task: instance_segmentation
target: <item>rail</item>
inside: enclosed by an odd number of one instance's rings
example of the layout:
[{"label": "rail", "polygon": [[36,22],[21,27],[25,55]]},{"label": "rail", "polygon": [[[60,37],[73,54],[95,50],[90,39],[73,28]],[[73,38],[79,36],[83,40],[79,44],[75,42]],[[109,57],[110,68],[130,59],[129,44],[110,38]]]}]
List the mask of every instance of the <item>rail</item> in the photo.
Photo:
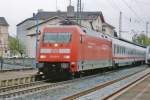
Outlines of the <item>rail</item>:
[{"label": "rail", "polygon": [[[135,80],[129,84],[128,84],[124,86],[128,86],[132,84],[141,79],[150,74],[150,70],[146,71],[143,71],[141,75],[140,73],[139,75],[140,71],[126,76],[118,79],[107,82],[96,86],[87,90],[79,92],[79,93],[66,97],[61,100],[68,100],[81,99],[80,97],[83,97],[89,94],[102,89],[107,87],[111,85],[121,81],[129,78],[130,77],[135,76],[133,75],[139,74],[138,78],[137,79],[135,78],[137,80]],[[103,97],[99,97],[105,100],[112,96],[114,94],[121,90],[122,89],[126,87],[124,87],[114,92],[107,95],[103,95]]]}]

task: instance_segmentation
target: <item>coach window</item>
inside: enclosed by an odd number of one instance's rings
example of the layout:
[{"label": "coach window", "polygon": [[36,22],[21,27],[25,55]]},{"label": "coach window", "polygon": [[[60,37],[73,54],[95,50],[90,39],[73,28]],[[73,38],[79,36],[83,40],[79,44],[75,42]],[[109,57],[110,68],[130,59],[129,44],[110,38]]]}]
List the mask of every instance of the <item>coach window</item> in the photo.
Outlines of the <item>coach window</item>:
[{"label": "coach window", "polygon": [[122,54],[122,47],[120,45],[120,54]]},{"label": "coach window", "polygon": [[124,47],[122,47],[122,53],[124,56]]},{"label": "coach window", "polygon": [[113,52],[115,55],[115,45],[113,43]]},{"label": "coach window", "polygon": [[124,56],[124,47],[122,47],[122,53]]},{"label": "coach window", "polygon": [[120,54],[122,54],[122,47],[120,45]]},{"label": "coach window", "polygon": [[120,54],[122,54],[122,47],[120,45]]},{"label": "coach window", "polygon": [[119,54],[121,54],[121,49],[119,45]]},{"label": "coach window", "polygon": [[119,46],[117,44],[117,54],[119,54]]},{"label": "coach window", "polygon": [[119,46],[117,44],[117,54],[119,54]]},{"label": "coach window", "polygon": [[121,49],[119,45],[119,54],[121,54]]},{"label": "coach window", "polygon": [[122,48],[122,56],[123,54],[123,46]]},{"label": "coach window", "polygon": [[123,49],[123,53],[125,54],[125,46]]},{"label": "coach window", "polygon": [[113,52],[115,55],[115,44],[113,44]]},{"label": "coach window", "polygon": [[134,49],[134,51],[134,57],[136,54]]},{"label": "coach window", "polygon": [[115,54],[117,54],[117,45],[115,45]]},{"label": "coach window", "polygon": [[119,50],[119,55],[120,53],[120,46],[118,46]]},{"label": "coach window", "polygon": [[115,45],[115,54],[117,54],[117,45]]},{"label": "coach window", "polygon": [[121,53],[123,56],[123,47],[121,45]]},{"label": "coach window", "polygon": [[117,54],[117,45],[115,45],[115,54]]}]

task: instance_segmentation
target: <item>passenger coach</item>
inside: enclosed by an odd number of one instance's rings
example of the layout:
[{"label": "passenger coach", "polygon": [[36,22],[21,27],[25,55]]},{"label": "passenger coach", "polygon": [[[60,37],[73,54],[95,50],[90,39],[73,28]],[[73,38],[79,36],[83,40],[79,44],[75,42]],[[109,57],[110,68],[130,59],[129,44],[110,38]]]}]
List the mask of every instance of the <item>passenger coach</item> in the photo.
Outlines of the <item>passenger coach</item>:
[{"label": "passenger coach", "polygon": [[140,45],[138,45],[129,41],[123,39],[113,38],[112,37],[112,42],[113,46],[112,44],[113,52],[113,62],[115,66],[120,66],[129,65],[133,65],[144,64],[145,62],[145,55],[146,55],[145,51],[145,47]]}]

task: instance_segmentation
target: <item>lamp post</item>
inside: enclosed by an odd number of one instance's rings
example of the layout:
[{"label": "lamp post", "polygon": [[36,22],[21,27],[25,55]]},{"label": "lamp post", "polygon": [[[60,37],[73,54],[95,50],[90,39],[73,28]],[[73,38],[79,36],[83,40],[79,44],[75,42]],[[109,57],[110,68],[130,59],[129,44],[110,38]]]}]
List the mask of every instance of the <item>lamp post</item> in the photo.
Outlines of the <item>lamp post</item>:
[{"label": "lamp post", "polygon": [[0,51],[0,67],[2,71],[3,67],[3,44],[1,42],[0,47],[1,50]]},{"label": "lamp post", "polygon": [[33,16],[36,23],[36,27],[35,38],[35,50],[36,48],[35,52],[35,56],[36,62],[35,67],[37,67],[37,62],[38,64],[37,60],[38,58],[37,53],[38,49],[37,51],[38,47],[38,41],[39,29],[39,25],[38,27],[39,21],[37,20],[39,20],[37,15],[34,13],[33,12]]}]

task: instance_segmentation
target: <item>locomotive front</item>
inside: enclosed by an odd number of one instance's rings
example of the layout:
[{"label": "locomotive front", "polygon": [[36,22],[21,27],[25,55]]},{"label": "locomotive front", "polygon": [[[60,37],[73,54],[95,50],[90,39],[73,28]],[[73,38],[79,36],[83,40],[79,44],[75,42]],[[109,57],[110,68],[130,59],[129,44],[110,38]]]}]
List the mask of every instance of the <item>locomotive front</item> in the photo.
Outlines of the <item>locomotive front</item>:
[{"label": "locomotive front", "polygon": [[[74,29],[70,28],[60,27],[52,27],[50,28],[46,28],[44,29],[40,39],[38,53],[38,62],[39,72],[45,74],[43,75],[47,78],[50,78],[58,76],[59,77],[66,74],[68,76],[69,73],[70,75],[70,72],[76,71],[75,58],[76,60],[76,45],[74,42],[78,43],[76,42],[78,40],[73,38],[74,37],[75,37],[73,33],[74,33]],[[75,45],[72,45],[73,44]]]}]

